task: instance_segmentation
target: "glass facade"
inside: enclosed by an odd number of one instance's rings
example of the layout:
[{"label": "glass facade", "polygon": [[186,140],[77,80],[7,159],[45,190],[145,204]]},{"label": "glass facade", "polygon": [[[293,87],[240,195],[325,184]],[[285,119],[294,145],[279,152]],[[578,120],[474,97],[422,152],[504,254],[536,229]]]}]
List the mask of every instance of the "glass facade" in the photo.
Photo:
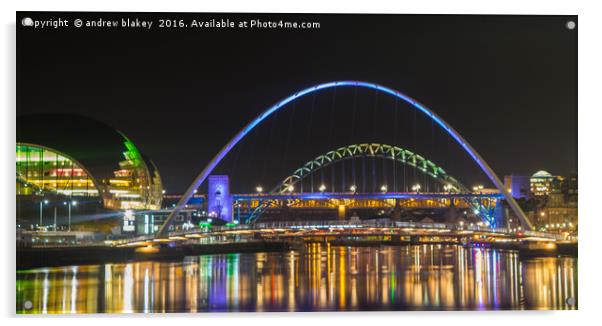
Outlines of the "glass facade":
[{"label": "glass facade", "polygon": [[79,163],[65,155],[51,149],[36,145],[22,144],[17,144],[16,149],[16,185],[17,195],[27,195],[42,194],[46,192],[71,196],[99,196],[98,188],[89,173]]},{"label": "glass facade", "polygon": [[39,145],[18,143],[16,147],[16,173],[17,195],[43,195],[48,193],[69,196],[91,196],[102,197],[103,206],[112,209],[159,209],[162,201],[162,185],[160,176],[156,168],[150,169],[140,153],[130,140],[125,140],[124,160],[115,163],[115,169],[111,176],[100,179],[97,178],[81,164],[67,154]]},{"label": "glass facade", "polygon": [[107,202],[107,207],[118,209],[160,209],[161,205],[163,188],[162,187],[161,179],[156,169],[150,170],[142,155],[131,141],[126,139],[124,145],[126,150],[123,153],[124,160],[119,162],[119,169],[114,171],[114,176],[105,181],[111,200]]},{"label": "glass facade", "polygon": [[530,189],[532,194],[536,196],[545,196],[551,193],[560,191],[560,185],[562,181],[561,177],[551,175],[551,174],[545,171],[537,171],[530,179]]}]

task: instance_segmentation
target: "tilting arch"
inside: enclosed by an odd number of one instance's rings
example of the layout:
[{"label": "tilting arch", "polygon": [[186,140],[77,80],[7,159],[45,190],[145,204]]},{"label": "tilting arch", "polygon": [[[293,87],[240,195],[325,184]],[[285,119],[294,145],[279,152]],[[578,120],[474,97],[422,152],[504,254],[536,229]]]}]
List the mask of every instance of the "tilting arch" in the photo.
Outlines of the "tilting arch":
[{"label": "tilting arch", "polygon": [[343,147],[328,152],[306,163],[295,171],[272,190],[272,193],[282,193],[286,192],[288,187],[295,184],[310,174],[327,166],[341,161],[358,157],[376,157],[388,159],[417,169],[438,181],[442,184],[451,186],[450,192],[457,192],[466,193],[470,191],[454,178],[446,173],[444,169],[420,155],[403,148],[385,144],[367,143],[362,144],[355,144]]},{"label": "tilting arch", "polygon": [[376,90],[390,95],[400,99],[407,103],[424,114],[435,122],[452,137],[477,164],[488,177],[494,185],[504,196],[510,207],[520,220],[525,229],[530,230],[533,228],[532,224],[514,199],[508,192],[499,178],[473,147],[454,129],[438,115],[414,99],[400,92],[390,88],[373,83],[358,81],[335,81],[321,84],[299,91],[277,103],[259,115],[249,123],[232,138],[215,156],[194,180],[156,234],[160,236],[164,234],[175,217],[193,195],[195,190],[199,187],[214,169],[242,138],[243,138],[265,119],[291,102],[308,94],[326,89],[340,87],[361,87]]}]

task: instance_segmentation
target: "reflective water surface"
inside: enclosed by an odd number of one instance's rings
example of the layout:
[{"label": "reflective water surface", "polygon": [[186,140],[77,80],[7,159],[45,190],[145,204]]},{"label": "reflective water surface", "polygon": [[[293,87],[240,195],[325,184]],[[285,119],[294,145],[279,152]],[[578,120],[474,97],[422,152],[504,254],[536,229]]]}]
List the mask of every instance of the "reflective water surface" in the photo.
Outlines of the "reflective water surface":
[{"label": "reflective water surface", "polygon": [[517,253],[486,249],[469,249],[458,246],[428,245],[392,247],[340,247],[323,244],[311,244],[302,252],[209,255],[190,257],[174,262],[146,262],[43,268],[17,272],[17,313],[90,313],[250,311],[425,310],[543,309],[577,309],[577,259],[567,257],[537,258],[520,260]]}]

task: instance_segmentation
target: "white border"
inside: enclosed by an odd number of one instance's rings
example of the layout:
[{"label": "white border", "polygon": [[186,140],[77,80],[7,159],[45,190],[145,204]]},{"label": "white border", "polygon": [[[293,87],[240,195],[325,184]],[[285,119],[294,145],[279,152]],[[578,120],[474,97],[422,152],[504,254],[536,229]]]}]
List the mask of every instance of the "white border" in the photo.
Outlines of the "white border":
[{"label": "white border", "polygon": [[[0,306],[3,318],[14,317],[14,197],[13,174],[14,170],[15,64],[15,10],[82,11],[258,12],[355,13],[511,14],[578,14],[579,50],[579,124],[580,224],[579,297],[579,312],[456,312],[440,313],[418,312],[350,313],[272,313],[169,315],[159,315],[143,320],[145,324],[164,325],[169,317],[220,318],[209,322],[224,324],[242,324],[255,323],[264,325],[289,323],[302,324],[324,320],[328,323],[363,325],[378,323],[408,323],[444,325],[470,323],[492,325],[507,325],[511,323],[556,325],[599,324],[601,317],[596,315],[600,298],[602,264],[600,262],[602,208],[596,202],[596,191],[600,192],[602,183],[598,166],[601,161],[599,124],[602,107],[598,99],[601,91],[601,31],[602,13],[599,1],[552,0],[544,1],[507,0],[497,2],[472,0],[434,1],[415,1],[407,2],[374,0],[358,2],[344,1],[307,0],[294,2],[255,0],[196,2],[146,0],[142,1],[107,0],[91,2],[58,0],[50,1],[1,1],[2,29],[0,51],[3,75],[0,80],[1,122],[0,144],[3,154],[0,193],[0,204],[3,209],[3,263],[0,269],[3,293],[0,297]],[[84,323],[98,325],[114,322],[128,322],[127,317],[97,315],[91,319],[53,317],[40,319],[15,318],[2,322],[27,325],[42,324],[80,325]],[[206,322],[207,320],[179,320],[176,322]]]}]

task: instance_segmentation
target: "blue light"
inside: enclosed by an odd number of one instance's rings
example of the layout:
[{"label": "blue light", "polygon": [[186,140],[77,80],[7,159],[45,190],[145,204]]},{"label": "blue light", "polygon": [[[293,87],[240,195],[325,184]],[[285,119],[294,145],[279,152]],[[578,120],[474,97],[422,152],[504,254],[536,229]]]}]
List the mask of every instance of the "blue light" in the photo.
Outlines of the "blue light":
[{"label": "blue light", "polygon": [[229,190],[229,177],[226,175],[211,175],[209,178],[208,195],[207,206],[209,211],[214,212],[215,216],[225,221],[230,222],[233,220],[232,211],[232,197]]}]

